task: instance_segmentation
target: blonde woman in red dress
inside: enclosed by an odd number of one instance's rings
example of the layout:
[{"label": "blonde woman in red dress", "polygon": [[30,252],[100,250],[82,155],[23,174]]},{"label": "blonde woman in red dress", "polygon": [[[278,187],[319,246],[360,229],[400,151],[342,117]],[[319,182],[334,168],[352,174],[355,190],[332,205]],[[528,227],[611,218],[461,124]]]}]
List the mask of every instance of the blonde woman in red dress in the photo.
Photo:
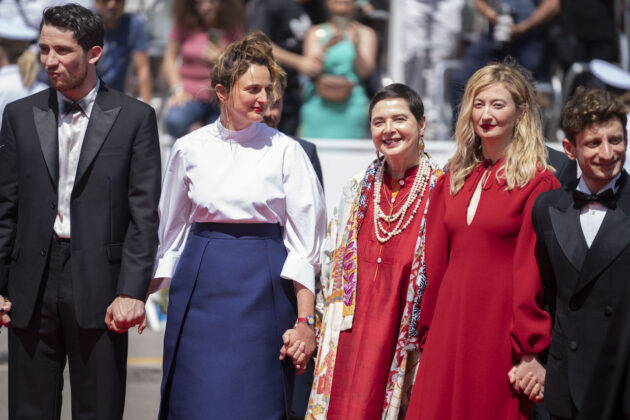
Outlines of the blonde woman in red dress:
[{"label": "blonde woman in red dress", "polygon": [[550,318],[542,308],[542,288],[535,256],[536,239],[531,220],[532,205],[540,193],[560,186],[546,163],[546,150],[533,89],[523,71],[515,64],[504,63],[486,66],[475,73],[467,84],[456,128],[457,151],[448,163],[446,175],[439,180],[432,196],[427,222],[427,284],[420,317],[419,336],[423,350],[406,420],[495,420],[531,418],[531,400],[542,400],[544,393],[544,369],[537,360],[550,342]]}]

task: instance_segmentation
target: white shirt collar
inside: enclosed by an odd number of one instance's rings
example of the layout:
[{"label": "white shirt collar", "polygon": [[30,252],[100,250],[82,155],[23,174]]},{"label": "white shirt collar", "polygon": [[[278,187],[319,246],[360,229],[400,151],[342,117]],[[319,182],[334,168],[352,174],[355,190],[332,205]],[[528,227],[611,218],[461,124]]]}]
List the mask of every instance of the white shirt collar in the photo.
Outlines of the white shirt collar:
[{"label": "white shirt collar", "polygon": [[[80,105],[83,111],[88,118],[90,117],[93,106],[95,102],[98,91],[100,87],[100,79],[97,78],[95,86],[82,98],[76,102]],[[61,105],[62,101],[67,101],[74,102],[73,100],[68,98],[64,95],[61,92],[57,91],[57,98],[59,106]]]},{"label": "white shirt collar", "polygon": [[[612,188],[614,194],[618,189],[617,182],[620,178],[622,173],[621,172],[616,176],[603,187],[598,193],[600,193]],[[584,180],[583,176],[581,176],[577,188],[578,191],[583,192],[589,194],[593,194],[589,188]]]},{"label": "white shirt collar", "polygon": [[254,122],[247,127],[241,130],[231,130],[223,126],[221,122],[219,117],[215,122],[215,126],[218,133],[219,138],[223,140],[228,140],[235,141],[239,143],[243,143],[251,140],[257,137],[257,132],[262,124]]}]

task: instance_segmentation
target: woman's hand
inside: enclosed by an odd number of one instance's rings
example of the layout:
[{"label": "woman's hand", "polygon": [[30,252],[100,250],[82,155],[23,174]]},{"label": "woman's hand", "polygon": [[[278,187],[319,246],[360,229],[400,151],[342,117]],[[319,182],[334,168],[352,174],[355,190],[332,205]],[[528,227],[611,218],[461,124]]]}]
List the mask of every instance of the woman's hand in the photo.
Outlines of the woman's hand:
[{"label": "woman's hand", "polygon": [[326,50],[330,47],[340,42],[345,39],[345,32],[335,28],[332,35],[324,45],[323,47],[325,51]]},{"label": "woman's hand", "polygon": [[0,328],[3,326],[9,328],[11,321],[9,313],[11,309],[12,303],[7,299],[0,295]]},{"label": "woman's hand", "polygon": [[511,24],[510,34],[510,38],[513,42],[514,41],[526,33],[527,29],[521,24],[523,23],[517,23],[512,25]]},{"label": "woman's hand", "polygon": [[[282,337],[284,344],[280,351],[280,360],[283,360],[287,355],[293,359],[293,363],[296,369],[298,374],[302,374],[305,370],[308,362],[312,355],[315,349],[315,334],[314,327],[302,322],[298,322],[293,328],[286,331]],[[297,311],[298,317],[306,318],[310,315],[314,313],[314,293],[302,284],[296,281],[293,281],[297,304]]]},{"label": "woman's hand", "polygon": [[287,330],[282,336],[284,343],[280,351],[280,360],[283,360],[287,356],[291,357],[298,374],[302,374],[305,370],[308,363],[315,349],[315,334],[313,328],[303,323],[298,323],[295,328]]},{"label": "woman's hand", "polygon": [[182,90],[178,90],[171,94],[166,103],[166,109],[176,106],[181,106],[192,100],[192,96],[189,93]]},{"label": "woman's hand", "polygon": [[355,47],[355,49],[358,49],[358,47],[360,40],[360,26],[358,22],[354,21],[350,23],[349,28],[349,38]]},{"label": "woman's hand", "polygon": [[546,372],[544,368],[533,355],[527,354],[522,357],[521,362],[513,367],[508,373],[509,380],[516,392],[525,394],[529,399],[540,403],[544,398],[544,385]]},{"label": "woman's hand", "polygon": [[312,79],[316,78],[323,70],[323,57],[306,56],[302,56],[298,62],[298,67],[297,69],[299,73],[303,74]]},{"label": "woman's hand", "polygon": [[210,64],[215,64],[218,58],[222,51],[220,47],[211,41],[208,41],[202,50],[201,55],[203,60]]}]

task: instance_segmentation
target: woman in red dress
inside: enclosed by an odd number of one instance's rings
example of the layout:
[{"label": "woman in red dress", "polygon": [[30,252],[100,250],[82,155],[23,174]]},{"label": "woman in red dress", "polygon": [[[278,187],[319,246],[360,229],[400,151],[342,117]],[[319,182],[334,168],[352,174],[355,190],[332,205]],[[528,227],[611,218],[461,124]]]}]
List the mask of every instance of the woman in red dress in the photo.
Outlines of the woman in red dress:
[{"label": "woman in red dress", "polygon": [[544,387],[544,369],[536,358],[550,343],[550,318],[542,308],[542,288],[535,256],[535,235],[530,218],[535,198],[542,192],[560,186],[546,162],[546,150],[533,89],[522,69],[514,64],[504,63],[486,66],[475,73],[467,84],[456,128],[457,149],[447,166],[447,174],[439,180],[433,193],[427,221],[427,287],[423,299],[418,332],[423,352],[406,419],[411,420],[484,420],[527,419],[531,417],[531,400],[542,400]]},{"label": "woman in red dress", "polygon": [[324,311],[315,376],[306,419],[371,420],[404,418],[403,397],[414,376],[417,365],[417,344],[410,336],[409,327],[425,285],[424,260],[425,216],[429,196],[441,172],[425,153],[422,139],[425,123],[423,104],[418,94],[405,85],[392,84],[378,92],[371,101],[369,114],[372,136],[378,157],[366,171],[354,177],[345,189],[341,205],[331,222],[322,271],[322,293],[318,295],[318,309]]}]

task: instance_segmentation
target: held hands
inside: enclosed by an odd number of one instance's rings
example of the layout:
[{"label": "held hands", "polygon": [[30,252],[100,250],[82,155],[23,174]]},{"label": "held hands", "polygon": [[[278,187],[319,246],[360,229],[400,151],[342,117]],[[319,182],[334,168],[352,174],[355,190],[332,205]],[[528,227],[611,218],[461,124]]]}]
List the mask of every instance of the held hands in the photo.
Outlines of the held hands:
[{"label": "held hands", "polygon": [[12,305],[10,301],[4,299],[4,297],[0,295],[0,328],[3,326],[8,328],[10,325],[11,320],[9,314]]},{"label": "held hands", "polygon": [[126,295],[118,295],[107,309],[105,319],[106,324],[108,329],[115,332],[120,333],[126,332],[129,328],[138,325],[138,332],[140,335],[146,326],[145,305],[143,301]]},{"label": "held hands", "polygon": [[546,370],[533,355],[528,354],[523,356],[519,364],[515,365],[508,373],[509,380],[516,392],[525,394],[531,400],[537,402],[542,402],[544,398],[544,386]]},{"label": "held hands", "polygon": [[291,357],[298,374],[302,374],[306,369],[307,364],[311,357],[315,349],[315,333],[313,328],[303,323],[298,323],[297,326],[292,329],[287,330],[282,336],[284,344],[280,350],[280,360],[284,360],[286,356]]}]

